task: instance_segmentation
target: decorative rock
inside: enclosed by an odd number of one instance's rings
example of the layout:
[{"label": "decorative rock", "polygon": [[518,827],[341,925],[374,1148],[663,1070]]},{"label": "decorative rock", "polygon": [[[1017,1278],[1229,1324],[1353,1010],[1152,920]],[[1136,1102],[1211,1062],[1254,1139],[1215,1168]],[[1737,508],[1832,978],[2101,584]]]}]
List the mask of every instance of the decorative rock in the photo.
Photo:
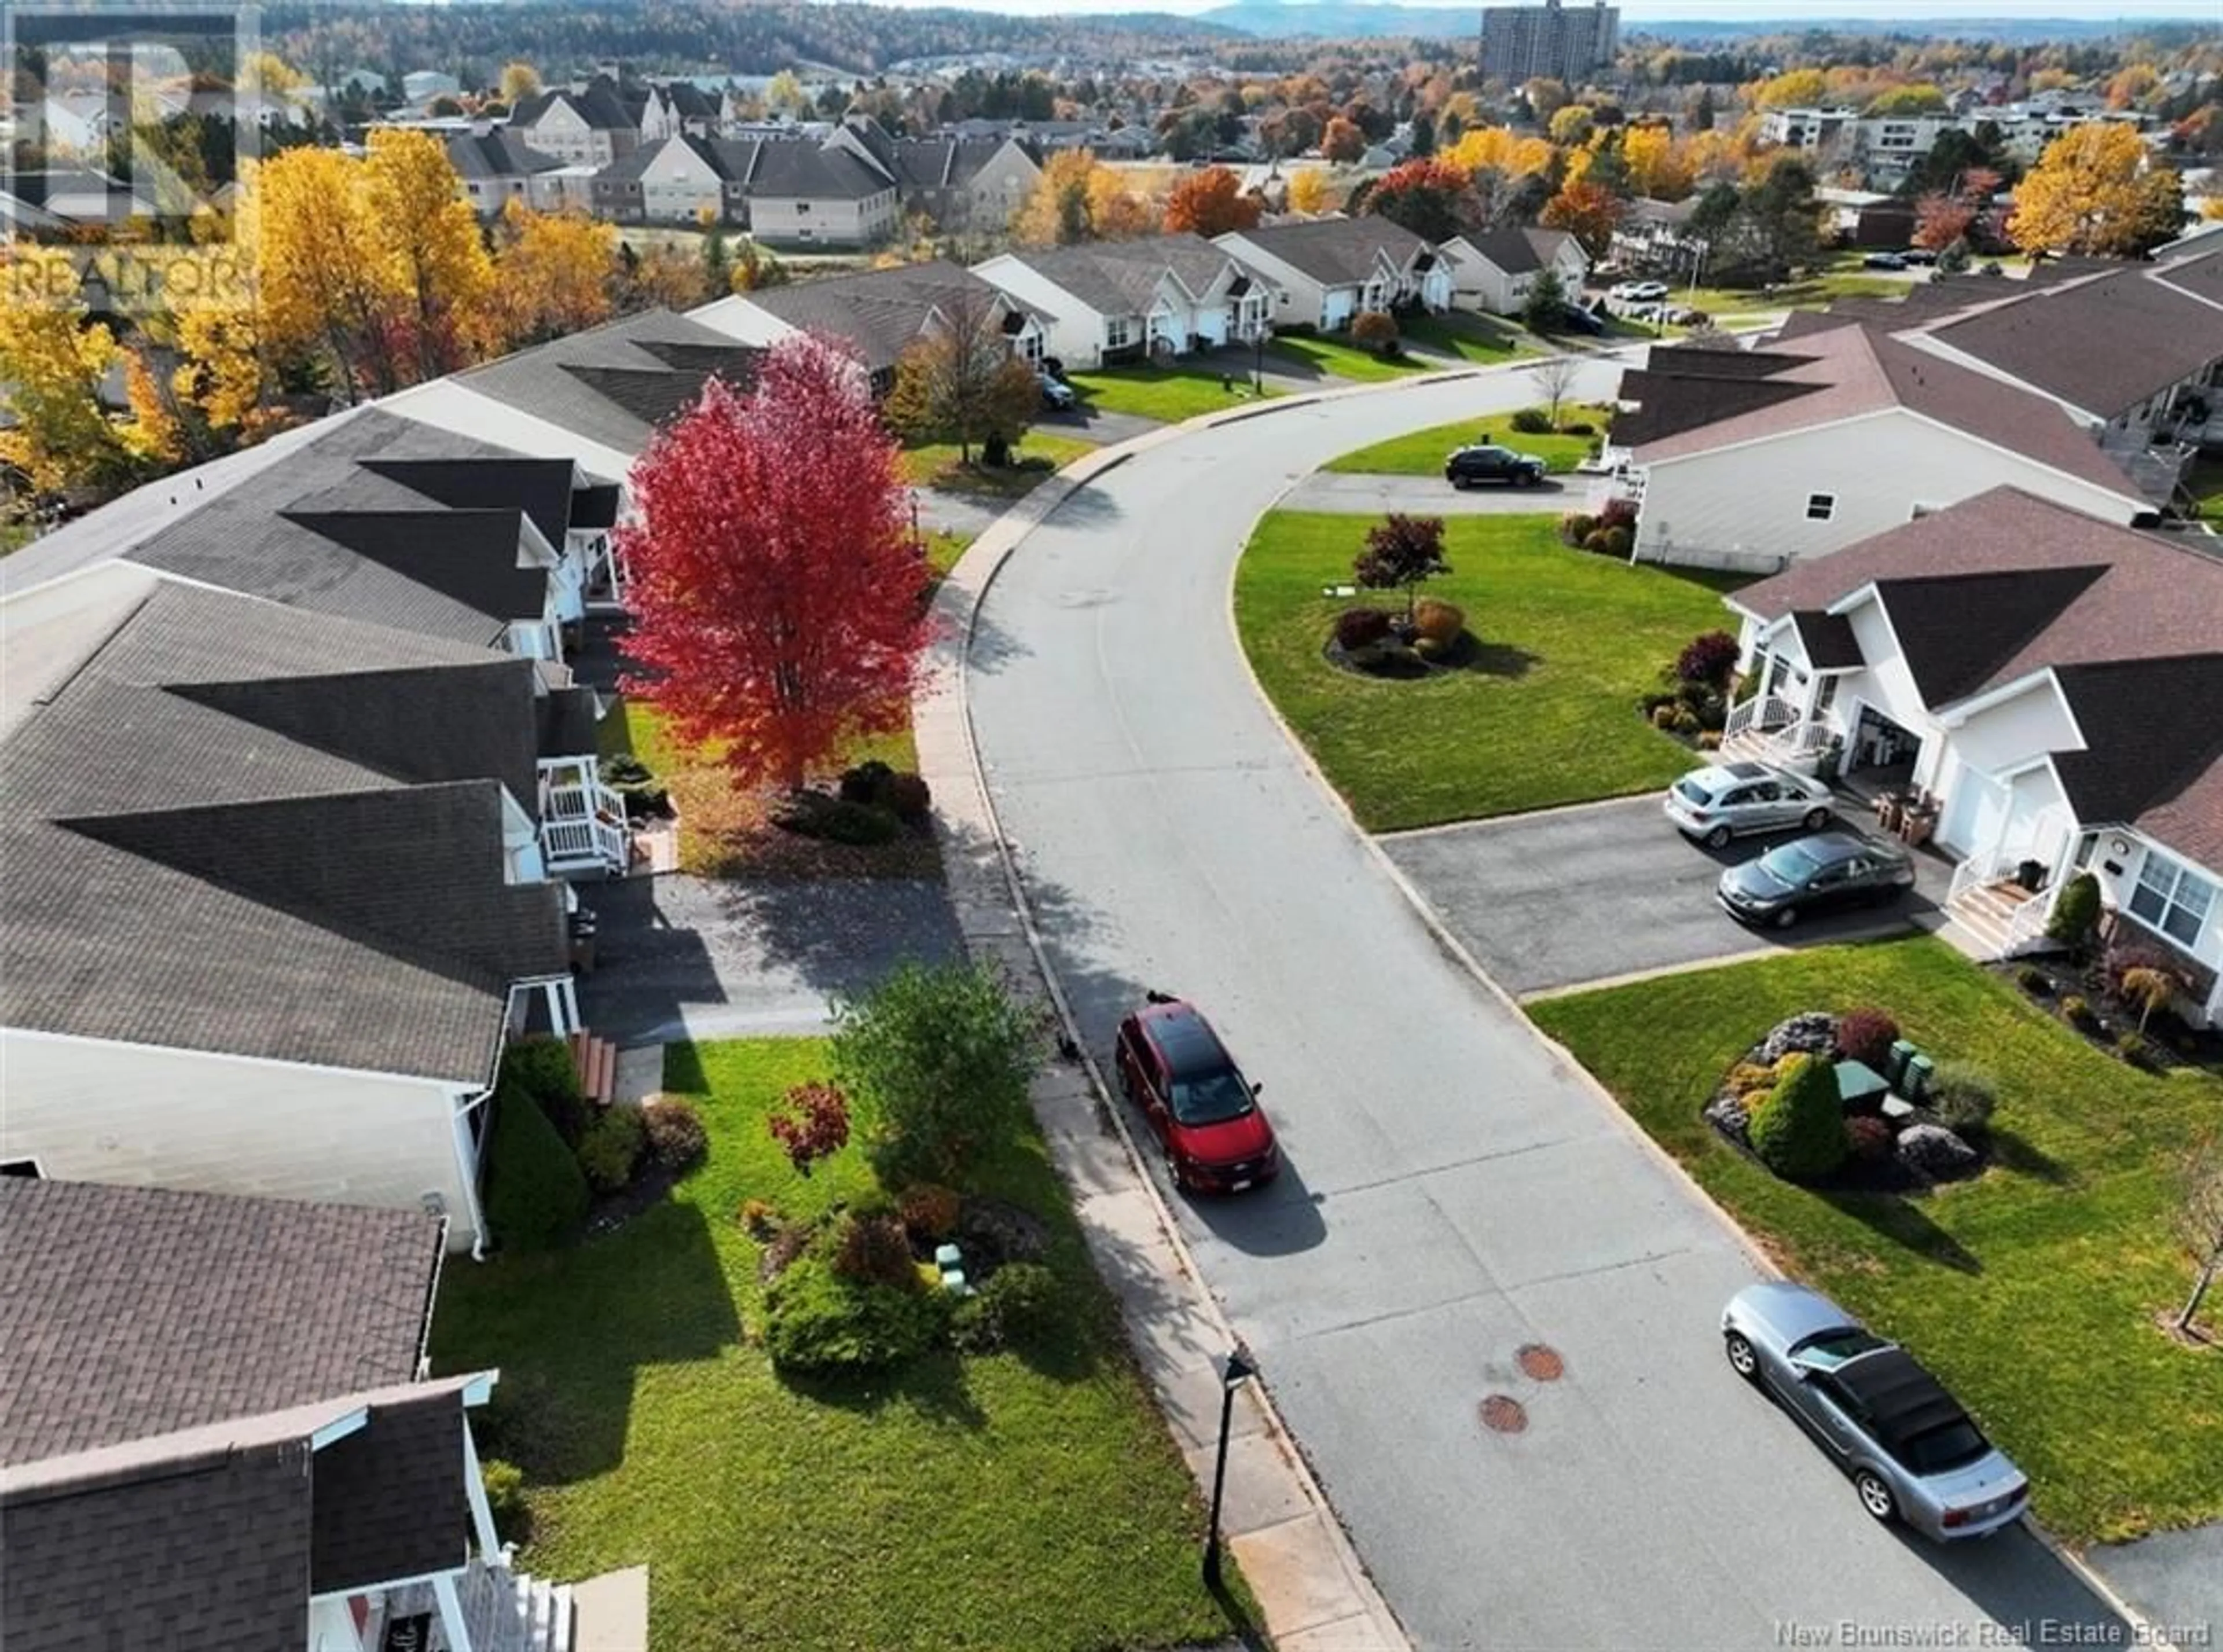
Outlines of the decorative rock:
[{"label": "decorative rock", "polygon": [[1717,1096],[1703,1109],[1703,1116],[1717,1128],[1739,1140],[1745,1140],[1749,1122],[1748,1112],[1736,1098],[1724,1094]]},{"label": "decorative rock", "polygon": [[1895,1153],[1903,1165],[1932,1180],[1951,1179],[1977,1168],[1981,1156],[1958,1135],[1939,1125],[1924,1123],[1909,1126],[1896,1140]]},{"label": "decorative rock", "polygon": [[1838,1018],[1825,1012],[1806,1012],[1789,1018],[1773,1028],[1758,1047],[1754,1058],[1758,1065],[1771,1065],[1793,1052],[1823,1054],[1833,1049]]}]

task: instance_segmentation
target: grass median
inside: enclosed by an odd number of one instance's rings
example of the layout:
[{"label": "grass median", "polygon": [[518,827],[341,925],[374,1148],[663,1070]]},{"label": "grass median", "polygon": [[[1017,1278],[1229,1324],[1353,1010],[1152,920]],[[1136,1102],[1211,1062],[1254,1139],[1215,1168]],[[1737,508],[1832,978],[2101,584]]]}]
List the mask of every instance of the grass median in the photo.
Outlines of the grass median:
[{"label": "grass median", "polygon": [[1522,453],[1544,458],[1550,474],[1571,474],[1588,454],[1595,437],[1607,430],[1614,409],[1603,405],[1584,404],[1562,406],[1561,423],[1592,425],[1593,435],[1527,434],[1513,430],[1510,414],[1493,413],[1431,427],[1357,449],[1330,461],[1323,468],[1341,473],[1423,475],[1441,475],[1446,454],[1459,446],[1487,438]]}]

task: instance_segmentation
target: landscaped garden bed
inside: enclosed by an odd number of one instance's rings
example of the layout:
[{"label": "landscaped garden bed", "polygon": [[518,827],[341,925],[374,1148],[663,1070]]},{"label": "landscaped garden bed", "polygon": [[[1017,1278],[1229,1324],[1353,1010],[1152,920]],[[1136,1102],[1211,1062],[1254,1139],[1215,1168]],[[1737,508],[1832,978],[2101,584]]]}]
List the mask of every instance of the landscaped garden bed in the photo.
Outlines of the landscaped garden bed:
[{"label": "landscaped garden bed", "polygon": [[[1928,937],[1824,948],[1546,1001],[1528,1013],[1603,1082],[1641,1126],[1782,1265],[1910,1347],[1974,1410],[1992,1437],[2032,1477],[2038,1517],[2069,1541],[2113,1540],[2223,1518],[2223,1408],[2214,1404],[2223,1351],[2159,1329],[2181,1309],[2195,1276],[2177,1224],[2185,1204],[2179,1166],[2223,1114],[2223,1082],[2199,1071],[2144,1074],[2096,1048],[2021,996],[2018,989]],[[1861,1006],[1885,1006],[1921,1050],[1981,1068],[1997,1087],[1982,1174],[1909,1193],[1803,1184],[1779,1177],[1702,1117],[1701,1109],[1762,1033],[1796,1015],[1818,1010],[1839,1016]]]},{"label": "landscaped garden bed", "polygon": [[1067,464],[1095,450],[1094,443],[1037,430],[1029,431],[1010,449],[1006,463],[989,465],[980,447],[975,444],[968,459],[954,442],[907,449],[901,456],[904,478],[914,486],[999,501],[1021,498]]},{"label": "landscaped garden bed", "polygon": [[[700,1115],[708,1151],[667,1191],[608,1232],[450,1269],[444,1278],[432,1348],[440,1371],[500,1367],[503,1377],[478,1433],[501,1495],[507,1536],[526,1540],[525,1567],[565,1579],[648,1563],[653,1645],[684,1652],[934,1646],[958,1652],[1074,1652],[1216,1643],[1237,1631],[1197,1580],[1202,1516],[1192,1482],[1134,1367],[1042,1140],[1023,1108],[973,1144],[945,1193],[897,1171],[879,1150],[885,1109],[853,1090],[847,1140],[798,1164],[770,1121],[795,1119],[814,1147],[826,1145],[794,1096],[837,1077],[825,1040],[770,1040],[671,1047],[664,1082]],[[954,1239],[979,1295],[947,1290],[932,1253]],[[860,1315],[852,1297],[884,1292]]]},{"label": "landscaped garden bed", "polygon": [[1688,749],[1646,725],[1629,708],[1656,683],[1659,663],[1719,619],[1726,578],[1622,564],[1563,548],[1551,515],[1455,518],[1445,524],[1441,544],[1449,571],[1427,580],[1428,595],[1456,608],[1472,640],[1413,681],[1377,681],[1330,659],[1331,635],[1353,600],[1333,593],[1353,587],[1353,559],[1364,547],[1365,526],[1346,515],[1275,512],[1263,520],[1236,572],[1235,612],[1244,648],[1267,694],[1369,831],[1393,830],[1640,792],[1666,784],[1691,766]]}]

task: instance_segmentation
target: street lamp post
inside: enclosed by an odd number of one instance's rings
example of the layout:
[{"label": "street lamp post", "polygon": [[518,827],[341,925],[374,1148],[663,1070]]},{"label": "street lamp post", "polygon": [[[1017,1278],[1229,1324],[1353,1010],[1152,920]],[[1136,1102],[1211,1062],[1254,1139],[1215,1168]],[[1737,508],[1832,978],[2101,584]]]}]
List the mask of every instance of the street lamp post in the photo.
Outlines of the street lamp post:
[{"label": "street lamp post", "polygon": [[1263,393],[1263,351],[1270,333],[1270,324],[1262,318],[1251,324],[1251,337],[1254,347],[1254,367],[1253,383],[1254,393],[1261,397]]},{"label": "street lamp post", "polygon": [[1222,1372],[1223,1399],[1207,1536],[1202,1566],[1203,1580],[1208,1589],[1217,1590],[1221,1585],[1221,1515],[1234,1398],[1240,1383],[1256,1375],[1258,1371],[1238,1347],[1229,1353]]},{"label": "street lamp post", "polygon": [[923,559],[925,555],[925,545],[921,530],[920,498],[917,491],[915,487],[909,493],[909,506],[912,539],[915,548]]}]

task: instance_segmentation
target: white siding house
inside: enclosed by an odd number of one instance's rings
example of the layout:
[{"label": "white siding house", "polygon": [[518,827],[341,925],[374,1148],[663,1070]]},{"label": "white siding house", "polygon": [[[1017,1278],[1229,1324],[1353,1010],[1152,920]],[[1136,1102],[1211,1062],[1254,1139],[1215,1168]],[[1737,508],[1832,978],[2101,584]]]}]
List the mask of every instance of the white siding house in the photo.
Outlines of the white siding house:
[{"label": "white siding house", "polygon": [[1177,355],[1242,342],[1269,318],[1269,293],[1216,244],[1193,235],[1167,235],[1130,242],[1022,251],[998,255],[973,267],[973,273],[1041,317],[1047,351],[1070,367],[1092,367],[1105,362],[1160,355]]},{"label": "white siding house", "polygon": [[1434,311],[1450,308],[1456,297],[1452,267],[1421,238],[1384,218],[1371,215],[1357,218],[1331,217],[1227,232],[1214,240],[1249,275],[1277,294],[1272,317],[1276,327],[1307,327],[1320,331],[1340,330],[1360,313],[1415,305]]},{"label": "white siding house", "polygon": [[1498,315],[1518,315],[1526,306],[1538,277],[1547,269],[1557,275],[1569,303],[1578,302],[1590,265],[1578,240],[1565,232],[1531,228],[1515,228],[1489,233],[1477,232],[1449,241],[1440,249],[1448,272],[1454,305]]}]

